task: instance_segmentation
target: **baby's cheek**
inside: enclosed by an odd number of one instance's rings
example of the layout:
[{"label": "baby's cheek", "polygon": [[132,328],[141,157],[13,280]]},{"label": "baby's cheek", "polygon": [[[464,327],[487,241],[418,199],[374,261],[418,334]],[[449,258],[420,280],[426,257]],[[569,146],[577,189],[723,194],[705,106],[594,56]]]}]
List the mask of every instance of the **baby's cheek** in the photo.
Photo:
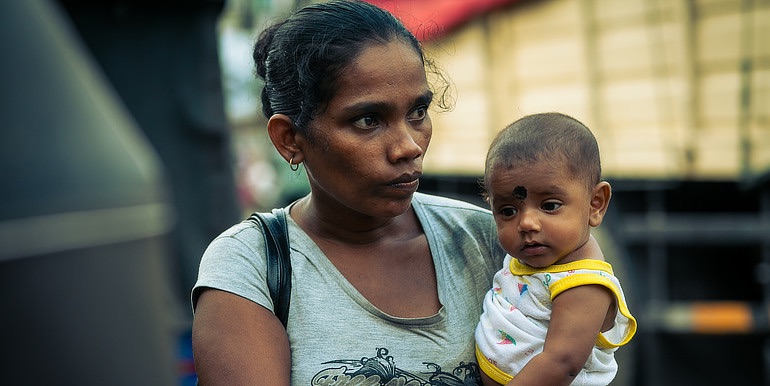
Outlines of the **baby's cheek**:
[{"label": "baby's cheek", "polygon": [[509,226],[510,227],[500,228],[498,226],[498,235],[500,242],[503,247],[509,254],[513,251],[517,250],[520,242],[519,240],[518,233],[516,230]]}]

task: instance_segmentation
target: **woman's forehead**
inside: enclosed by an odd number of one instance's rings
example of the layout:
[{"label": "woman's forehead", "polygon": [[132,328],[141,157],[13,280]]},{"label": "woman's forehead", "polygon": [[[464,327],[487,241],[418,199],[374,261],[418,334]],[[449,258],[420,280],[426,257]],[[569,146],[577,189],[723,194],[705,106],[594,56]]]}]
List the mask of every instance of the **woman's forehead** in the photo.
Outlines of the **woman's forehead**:
[{"label": "woman's forehead", "polygon": [[410,45],[399,40],[394,40],[383,44],[376,43],[365,47],[349,65],[341,71],[337,81],[337,90],[331,102],[343,98],[345,104],[356,103],[382,98],[386,99],[396,96],[403,98],[411,96],[415,97],[424,95],[429,88],[424,66],[421,57]]},{"label": "woman's forehead", "polygon": [[390,83],[406,76],[415,76],[427,82],[424,66],[420,55],[409,45],[399,40],[393,40],[385,44],[374,43],[364,47],[348,66],[343,69],[338,80],[340,84],[348,83],[356,85],[362,82],[386,80]]}]

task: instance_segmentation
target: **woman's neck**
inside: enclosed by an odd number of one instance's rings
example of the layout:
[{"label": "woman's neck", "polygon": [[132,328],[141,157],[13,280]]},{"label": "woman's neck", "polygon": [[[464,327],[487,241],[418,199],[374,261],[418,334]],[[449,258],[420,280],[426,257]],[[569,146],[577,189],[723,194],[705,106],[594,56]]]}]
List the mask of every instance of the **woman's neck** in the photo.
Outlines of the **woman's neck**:
[{"label": "woman's neck", "polygon": [[295,222],[307,233],[313,237],[317,237],[331,242],[342,243],[350,245],[369,245],[389,238],[394,239],[409,237],[415,233],[415,229],[419,227],[412,209],[400,215],[392,218],[381,218],[369,216],[346,208],[327,208],[313,201],[312,195],[308,195],[297,202],[291,209],[291,215]]}]

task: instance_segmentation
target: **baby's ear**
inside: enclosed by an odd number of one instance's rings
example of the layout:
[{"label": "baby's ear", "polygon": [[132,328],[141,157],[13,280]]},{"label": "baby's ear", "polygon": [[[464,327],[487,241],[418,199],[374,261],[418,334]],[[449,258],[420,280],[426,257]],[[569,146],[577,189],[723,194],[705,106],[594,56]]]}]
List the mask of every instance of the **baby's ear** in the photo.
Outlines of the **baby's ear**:
[{"label": "baby's ear", "polygon": [[602,222],[605,214],[608,208],[611,197],[611,187],[609,183],[605,181],[602,181],[594,186],[590,203],[589,225],[593,227],[598,227]]}]

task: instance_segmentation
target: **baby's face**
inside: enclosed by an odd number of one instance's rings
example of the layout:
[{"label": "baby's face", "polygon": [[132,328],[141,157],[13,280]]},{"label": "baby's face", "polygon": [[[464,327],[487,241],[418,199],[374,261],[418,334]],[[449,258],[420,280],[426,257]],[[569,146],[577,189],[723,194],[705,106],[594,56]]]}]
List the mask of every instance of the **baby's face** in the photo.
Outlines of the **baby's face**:
[{"label": "baby's face", "polygon": [[587,242],[590,234],[589,216],[590,212],[591,193],[583,180],[576,178],[561,161],[519,163],[509,169],[504,166],[493,167],[485,178],[490,205],[497,225],[500,242],[509,254],[531,267],[542,267],[570,262],[572,252]]}]

